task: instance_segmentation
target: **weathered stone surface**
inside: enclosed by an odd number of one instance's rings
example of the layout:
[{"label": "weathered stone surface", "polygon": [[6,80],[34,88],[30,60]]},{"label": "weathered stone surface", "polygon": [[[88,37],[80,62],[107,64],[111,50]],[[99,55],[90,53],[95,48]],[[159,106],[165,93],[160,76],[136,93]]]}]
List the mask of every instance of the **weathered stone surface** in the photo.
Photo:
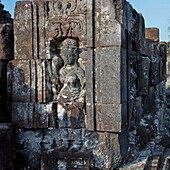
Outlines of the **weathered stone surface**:
[{"label": "weathered stone surface", "polygon": [[53,95],[52,97],[51,77],[51,62],[46,60],[42,61],[43,60],[15,60],[9,64],[13,71],[13,101],[22,102],[32,102],[39,101],[40,103],[52,101]]},{"label": "weathered stone surface", "polygon": [[33,54],[32,45],[33,40],[32,37],[32,31],[33,33],[32,26],[32,6],[31,2],[26,1],[24,2],[17,2],[16,5],[15,9],[14,30],[14,53],[14,58],[17,59],[32,59]]},{"label": "weathered stone surface", "polygon": [[[160,144],[163,134],[168,132],[164,126],[164,119],[167,118],[166,124],[169,124],[168,116],[165,112],[166,103],[164,87],[165,87],[165,64],[166,60],[165,47],[157,42],[149,41],[146,43],[143,17],[134,10],[131,5],[124,0],[107,1],[73,0],[51,0],[45,1],[35,0],[31,1],[17,2],[15,13],[15,26],[14,30],[15,38],[15,60],[8,63],[7,82],[8,86],[7,91],[8,109],[10,113],[10,105],[12,102],[12,121],[16,128],[14,137],[16,154],[15,157],[15,169],[45,169],[49,170],[56,169],[116,169],[124,162],[133,161],[139,156],[145,159],[140,151],[155,137],[154,144],[148,147],[146,151],[149,155],[155,151],[156,154],[150,157],[145,168],[150,167],[152,162],[150,158],[155,158],[163,149],[154,150],[155,143]],[[3,7],[0,4],[0,12]],[[141,164],[136,168],[142,168]],[[0,66],[4,67],[4,63]]]},{"label": "weathered stone surface", "polygon": [[34,121],[33,123],[34,117],[33,119],[34,113],[34,104],[32,103],[27,103],[17,102],[13,102],[12,105],[12,122],[16,124],[18,127],[23,128],[33,128],[33,125]]},{"label": "weathered stone surface", "polygon": [[13,19],[12,20],[11,16],[8,11],[5,11],[4,9],[4,5],[2,4],[0,4],[0,24],[2,24],[11,23],[12,25]]},{"label": "weathered stone surface", "polygon": [[[90,133],[85,129],[74,129],[66,128],[64,129],[49,129],[45,131],[45,136],[43,142],[43,168],[46,167],[46,168],[53,167],[53,163],[47,162],[47,159],[51,160],[52,159],[58,161],[58,158],[66,163],[66,166],[72,165],[74,164],[68,164],[68,160],[73,159],[78,160],[74,162],[76,166],[76,162],[78,163],[80,158],[86,162],[88,158],[90,160],[86,166],[102,169],[107,168],[113,168],[119,165],[120,162],[126,154],[127,152],[127,141],[125,140],[126,132],[121,135],[108,133]],[[94,161],[92,158],[89,151],[93,151],[92,152],[94,156]],[[119,145],[121,144],[124,146],[120,149]],[[94,164],[89,164],[90,162],[94,162]],[[82,166],[81,164],[77,165],[78,166]],[[72,154],[72,157],[68,156]],[[85,167],[82,169],[86,169]]]},{"label": "weathered stone surface", "polygon": [[145,31],[145,38],[149,40],[159,42],[159,29],[157,28],[146,28]]},{"label": "weathered stone surface", "polygon": [[30,61],[28,60],[15,60],[12,62],[13,72],[13,83],[12,87],[13,91],[13,101],[22,102],[29,102],[30,100],[30,68]]},{"label": "weathered stone surface", "polygon": [[[120,85],[121,79],[120,75],[121,73],[121,61],[120,50],[122,49],[115,47],[111,48],[101,48],[97,50],[96,57],[96,91],[97,103],[109,104],[113,104],[113,103],[117,104],[121,102],[121,89]],[[114,57],[113,55],[114,53]]]},{"label": "weathered stone surface", "polygon": [[49,125],[49,118],[51,113],[52,115],[52,103],[45,104],[41,104],[37,103],[39,104],[35,104],[34,120],[34,127],[35,129],[40,128],[47,128]]},{"label": "weathered stone surface", "polygon": [[11,169],[13,166],[12,157],[13,159],[13,152],[12,154],[13,148],[12,149],[13,145],[12,146],[13,141],[12,130],[12,125],[10,124],[4,123],[0,123],[0,168],[3,169]]},{"label": "weathered stone surface", "polygon": [[4,59],[8,60],[13,59],[13,25],[8,23],[9,24],[0,24],[0,58],[1,60]]},{"label": "weathered stone surface", "polygon": [[134,100],[136,100],[135,107],[136,110],[135,119],[136,122],[139,123],[143,115],[143,111],[142,102],[142,97],[138,97]]},{"label": "weathered stone surface", "polygon": [[[52,101],[53,97],[52,91],[51,76],[52,76],[51,73],[52,69],[51,66],[51,62],[47,60],[36,60],[35,68],[33,67],[34,71],[35,69],[36,78],[34,83],[37,88],[37,94],[38,102],[43,103],[47,102]],[[37,83],[36,81],[37,79]]]},{"label": "weathered stone surface", "polygon": [[116,4],[116,2],[108,1],[100,0],[102,1],[96,1],[95,6],[96,13],[94,14],[96,15],[95,32],[96,46],[101,47],[119,45],[121,45],[121,40],[122,32],[121,25],[119,21],[119,16],[121,19],[121,11],[117,10],[119,7],[121,10],[122,5],[120,1],[119,4]]},{"label": "weathered stone surface", "polygon": [[150,71],[150,85],[152,86],[153,85],[157,85],[159,82],[159,68],[160,70],[159,63],[159,57],[157,56],[151,56],[151,60]]},{"label": "weathered stone surface", "polygon": [[[117,168],[120,163],[121,159],[126,155],[127,151],[127,144],[125,140],[124,139],[123,147],[125,148],[120,148],[121,143],[120,140],[121,137],[117,134],[103,133],[98,133],[98,144],[94,151],[93,151],[95,163],[95,168],[102,169]],[[121,152],[123,149],[123,153]],[[125,135],[124,136],[125,138]]]},{"label": "weathered stone surface", "polygon": [[144,114],[146,114],[146,115],[150,113],[152,113],[152,114],[156,112],[157,109],[155,108],[157,108],[156,103],[156,92],[155,87],[150,87],[149,90],[148,96],[145,97],[143,101],[144,107]]},{"label": "weathered stone surface", "polygon": [[4,122],[9,121],[9,116],[7,112],[7,100],[6,102],[7,98],[7,81],[6,83],[7,79],[6,75],[7,69],[7,62],[3,60],[0,60],[0,122]]},{"label": "weathered stone surface", "polygon": [[13,59],[13,19],[12,21],[11,16],[8,11],[3,10],[5,6],[0,3],[0,121],[1,123],[10,122],[10,118],[11,114],[9,108],[11,103],[9,102],[12,100],[8,100],[7,89],[7,64],[9,60]]},{"label": "weathered stone surface", "polygon": [[14,167],[17,169],[41,169],[41,147],[40,143],[41,143],[43,138],[43,134],[42,130],[31,131],[27,131],[20,129],[16,129],[15,132],[15,154]]},{"label": "weathered stone surface", "polygon": [[121,115],[122,105],[120,104],[97,104],[96,109],[96,129],[99,131],[107,131],[120,132],[121,130]]},{"label": "weathered stone surface", "polygon": [[150,59],[147,57],[142,57],[141,55],[140,62],[141,67],[140,72],[141,76],[140,78],[141,82],[140,80],[140,85],[141,91],[140,89],[141,95],[146,95],[148,94],[149,82],[150,65]]},{"label": "weathered stone surface", "polygon": [[12,121],[20,128],[30,129],[35,128],[35,129],[40,128],[47,128],[51,126],[56,126],[56,121],[54,120],[56,117],[54,112],[56,111],[54,107],[53,108],[53,103],[42,104],[38,103],[24,102],[13,102],[12,107]]},{"label": "weathered stone surface", "polygon": [[119,168],[119,170],[144,170],[145,167],[147,163],[147,159],[143,159],[145,160],[142,160],[131,165],[128,165],[122,168]]},{"label": "weathered stone surface", "polygon": [[94,121],[94,97],[93,99],[94,91],[93,87],[94,85],[94,81],[93,64],[93,52],[92,50],[88,50],[85,54],[83,52],[83,54],[85,57],[86,58],[85,63],[85,68],[86,84],[86,109],[85,120],[86,128],[91,131],[94,131],[95,122]]},{"label": "weathered stone surface", "polygon": [[[120,54],[121,48],[115,47],[111,47],[113,48],[100,48],[97,50],[96,57],[96,103],[97,101],[96,109],[97,107],[96,114],[96,119],[97,125],[96,123],[97,130],[102,131],[111,131],[120,132],[121,130],[121,125],[123,120],[126,120],[126,109],[123,109],[124,113],[122,113],[122,107],[126,106],[124,105],[121,106],[121,103],[126,103],[127,97],[126,76],[126,52],[125,50],[124,52],[122,48],[122,54],[121,52]],[[114,122],[113,126],[110,125],[109,121]],[[117,126],[114,126],[116,122]]]}]

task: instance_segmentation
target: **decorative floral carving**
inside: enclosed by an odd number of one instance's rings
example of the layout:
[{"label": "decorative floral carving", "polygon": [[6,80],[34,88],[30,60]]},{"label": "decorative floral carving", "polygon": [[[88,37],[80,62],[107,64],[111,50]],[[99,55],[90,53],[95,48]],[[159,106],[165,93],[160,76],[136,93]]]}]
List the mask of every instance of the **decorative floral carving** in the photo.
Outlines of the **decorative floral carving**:
[{"label": "decorative floral carving", "polygon": [[56,15],[60,17],[62,17],[62,19],[67,20],[68,16],[76,13],[82,13],[80,14],[84,13],[82,14],[86,13],[87,9],[87,5],[86,0],[57,0],[59,1],[54,1],[54,10]]},{"label": "decorative floral carving", "polygon": [[68,17],[71,13],[72,12],[77,8],[77,0],[60,0],[55,2],[54,1],[54,5],[55,13],[60,16],[61,16],[65,19],[69,18]]},{"label": "decorative floral carving", "polygon": [[50,31],[50,36],[51,38],[66,37],[64,36],[73,37],[79,37],[79,36],[83,30],[83,23],[79,21],[74,21],[70,22],[58,22],[52,25]]}]

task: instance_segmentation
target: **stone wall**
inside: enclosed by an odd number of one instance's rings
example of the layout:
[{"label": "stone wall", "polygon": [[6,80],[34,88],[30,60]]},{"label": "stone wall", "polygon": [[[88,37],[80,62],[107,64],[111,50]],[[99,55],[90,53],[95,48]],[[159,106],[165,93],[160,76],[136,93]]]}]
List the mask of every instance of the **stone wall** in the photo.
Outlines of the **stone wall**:
[{"label": "stone wall", "polygon": [[4,6],[0,3],[0,169],[12,169],[13,165],[12,158],[13,158],[12,139],[12,131],[11,116],[10,109],[11,101],[8,100],[7,93],[7,65],[9,61],[13,59],[13,21],[11,18],[10,14],[6,11],[3,10]]},{"label": "stone wall", "polygon": [[169,93],[170,89],[169,91],[170,87],[170,74],[169,76],[170,72],[170,45],[168,42],[167,47],[167,77],[166,88],[167,100],[167,104],[169,107],[169,101],[170,103],[169,99],[170,91]]},{"label": "stone wall", "polygon": [[[14,59],[8,62],[11,58],[7,58],[7,67],[3,74],[7,76],[4,87],[7,89],[6,99],[4,96],[2,102],[7,101],[5,114],[10,117],[13,125],[13,156],[12,157],[14,169],[42,169],[46,170],[67,169],[112,169],[117,168],[126,163],[137,159],[144,148],[152,141],[153,146],[160,146],[166,129],[164,124],[166,104],[165,92],[166,72],[166,44],[159,43],[158,29],[146,29],[142,15],[137,13],[127,1],[123,0],[117,0],[113,1],[107,0],[95,1],[87,0],[55,1],[51,0],[45,1],[31,0],[33,1],[20,1],[16,3],[14,22]],[[155,31],[156,38],[151,34]]]},{"label": "stone wall", "polygon": [[13,21],[11,18],[10,14],[6,11],[3,10],[4,6],[0,3],[0,122],[6,122],[10,121],[9,111],[8,110],[7,106],[8,102],[7,97],[7,73],[6,75],[7,69],[7,64],[9,60],[13,59]]}]

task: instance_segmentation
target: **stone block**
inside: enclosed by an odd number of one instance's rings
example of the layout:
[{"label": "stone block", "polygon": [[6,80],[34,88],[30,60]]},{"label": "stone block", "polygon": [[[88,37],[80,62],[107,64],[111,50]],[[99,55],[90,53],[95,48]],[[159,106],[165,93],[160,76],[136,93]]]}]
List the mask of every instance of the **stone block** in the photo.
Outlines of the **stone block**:
[{"label": "stone block", "polygon": [[162,77],[163,75],[162,79],[166,81],[167,81],[167,68],[165,60],[163,63],[163,67],[162,70],[163,68],[162,73]]},{"label": "stone block", "polygon": [[[105,104],[110,103],[108,104],[116,103],[120,103],[121,101],[121,85],[120,87],[121,79],[121,66],[122,68],[121,63],[121,49],[117,47],[113,47],[111,48],[98,48],[96,54],[96,68],[95,66],[96,72],[96,97],[97,103],[101,103]],[[124,56],[122,56],[122,57],[126,57]]]},{"label": "stone block", "polygon": [[143,101],[143,104],[144,108],[143,106],[144,112],[143,113],[147,115],[150,113],[153,114],[155,113],[157,109],[156,98],[156,94],[155,87],[150,87],[149,90],[148,96],[145,97]]},{"label": "stone block", "polygon": [[62,152],[58,152],[54,151],[56,152],[47,153],[43,152],[42,155],[42,170],[55,170],[57,166],[57,169],[71,169],[69,170],[76,169],[80,169],[87,170],[91,168],[92,166],[92,162],[93,162],[92,158],[92,154],[89,152],[80,152],[76,153]]},{"label": "stone block", "polygon": [[45,104],[28,102],[13,102],[12,105],[12,122],[14,123],[20,128],[30,129],[35,128],[35,129],[40,128],[56,127],[57,126],[56,121],[54,115],[56,115],[55,108],[53,107],[53,103],[49,103]]},{"label": "stone block", "polygon": [[41,103],[52,101],[53,96],[52,92],[51,81],[51,62],[46,60],[15,60],[11,62],[10,67],[12,68],[13,72],[13,97],[13,101],[18,102],[33,102],[37,101]]},{"label": "stone block", "polygon": [[159,42],[159,29],[157,28],[145,28],[145,38],[152,41]]},{"label": "stone block", "polygon": [[153,55],[154,56],[155,55],[154,52],[154,43],[152,41],[146,40],[146,55],[150,56],[148,55],[152,56]]},{"label": "stone block", "polygon": [[52,89],[51,82],[51,76],[52,72],[51,74],[52,69],[51,66],[51,62],[47,60],[36,60],[36,70],[37,76],[36,74],[37,80],[37,94],[38,102],[43,103],[50,101],[54,100],[53,99]]},{"label": "stone block", "polygon": [[119,170],[142,170],[146,167],[148,160],[147,158],[143,158],[143,160],[138,162],[135,161],[133,162],[129,165],[124,165],[124,167],[123,168],[119,168]]},{"label": "stone block", "polygon": [[159,57],[159,81],[160,83],[163,79],[163,64],[162,59],[163,58]]},{"label": "stone block", "polygon": [[13,59],[13,25],[11,24],[1,24],[0,27],[0,60],[8,60]]},{"label": "stone block", "polygon": [[119,23],[119,18],[121,18],[121,10],[117,12],[117,6],[119,10],[120,9],[121,9],[121,2],[119,4],[115,5],[113,1],[108,1],[102,0],[100,1],[96,1],[95,6],[96,18],[95,31],[96,46],[101,47],[118,45],[119,47],[121,44],[121,39],[122,35],[121,34],[122,29],[120,21]]},{"label": "stone block", "polygon": [[86,106],[85,123],[85,127],[90,131],[94,131],[95,126],[95,122],[94,119],[95,121],[94,112],[94,104],[92,103],[87,103]]},{"label": "stone block", "polygon": [[83,144],[84,140],[83,136],[82,129],[73,129],[69,128],[57,129],[53,128],[55,129],[50,128],[45,130],[44,138],[42,143],[43,149],[43,151],[52,152],[50,151],[55,151],[71,153],[78,152],[83,148]]},{"label": "stone block", "polygon": [[14,21],[14,45],[15,43],[14,50],[14,58],[17,59],[32,59],[33,57],[33,48],[32,50],[33,44],[32,46],[33,41],[33,37],[32,32],[33,32],[32,21],[32,3],[27,1],[23,2],[22,3],[21,1],[16,3]]},{"label": "stone block", "polygon": [[159,43],[160,52],[160,56],[161,56],[163,61],[167,61],[167,51],[168,51],[166,47],[166,43],[160,42],[162,43]]},{"label": "stone block", "polygon": [[33,128],[34,118],[34,103],[27,103],[17,102],[13,102],[12,105],[12,122],[18,126],[16,127],[23,128],[31,128],[29,129]]},{"label": "stone block", "polygon": [[139,14],[139,44],[140,42],[139,51],[142,55],[143,54],[147,55],[146,52],[146,46],[145,31],[145,21],[142,15],[143,14]]},{"label": "stone block", "polygon": [[20,129],[16,129],[14,133],[15,135],[15,157],[14,164],[16,169],[29,169],[27,168],[34,169],[41,169],[41,143],[43,138],[43,134],[42,130],[28,131]]},{"label": "stone block", "polygon": [[140,61],[140,94],[142,95],[146,95],[148,94],[149,82],[150,65],[150,61],[149,57],[145,57],[141,56]]},{"label": "stone block", "polygon": [[121,120],[122,109],[122,105],[120,104],[97,104],[96,107],[96,129],[99,131],[117,132],[121,132],[122,118]]},{"label": "stone block", "polygon": [[125,134],[122,136],[118,134],[108,133],[98,133],[98,143],[96,147],[93,151],[94,159],[94,167],[97,169],[113,169],[119,166],[122,159],[127,153],[128,143],[126,139],[127,135]]},{"label": "stone block", "polygon": [[[92,50],[88,50],[85,54],[85,56],[83,53],[85,60],[85,68],[86,84],[86,111],[85,118],[86,128],[89,130],[93,131],[94,129],[94,108],[93,104],[94,86],[93,88],[94,84],[94,75],[93,68],[94,70],[93,63],[94,65],[93,60],[93,52]],[[82,54],[81,55],[82,57]]]},{"label": "stone block", "polygon": [[126,103],[127,101],[127,79],[128,75],[127,70],[128,70],[127,65],[127,49],[123,48],[121,48],[121,61],[120,59],[121,65],[121,78],[120,76],[121,80],[121,84],[120,82],[121,90],[121,103]]},{"label": "stone block", "polygon": [[[126,109],[124,113],[123,113],[121,105],[121,103],[125,105],[126,105],[127,99],[127,85],[126,87],[127,77],[126,50],[122,48],[117,47],[114,47],[110,48],[98,48],[96,54],[96,68],[95,66],[96,75],[95,79],[96,85],[96,109],[96,121],[97,125],[96,126],[98,131],[109,131],[120,132],[122,127],[121,126],[123,121],[125,120],[124,124],[126,127]],[[110,126],[110,121],[115,122],[116,122],[116,126]]]},{"label": "stone block", "polygon": [[52,112],[52,103],[46,104],[41,104],[38,103],[36,104],[35,105],[34,121],[34,127],[35,129],[40,128],[48,128],[49,124],[49,116]]},{"label": "stone block", "polygon": [[151,60],[150,71],[150,84],[151,86],[156,85],[159,83],[159,63],[160,65],[159,61],[159,57],[157,56],[151,56]]},{"label": "stone block", "polygon": [[13,159],[12,161],[13,156],[12,152],[13,148],[11,147],[13,147],[12,142],[13,142],[12,133],[12,125],[10,124],[4,123],[0,123],[0,168],[3,169],[12,169],[13,165]]},{"label": "stone block", "polygon": [[12,73],[13,75],[12,63],[8,63],[7,66],[7,99],[8,113],[11,113],[12,97],[12,76],[13,78]]},{"label": "stone block", "polygon": [[30,102],[30,97],[31,99],[30,93],[31,88],[30,90],[31,81],[30,83],[31,78],[30,73],[30,61],[28,60],[15,60],[12,62],[13,76],[12,93],[13,97],[13,101],[20,102]]},{"label": "stone block", "polygon": [[0,122],[8,122],[9,120],[10,115],[8,115],[7,110],[7,73],[6,75],[7,69],[7,62],[4,60],[0,60]]},{"label": "stone block", "polygon": [[135,119],[136,122],[138,125],[143,115],[143,106],[142,108],[143,104],[142,101],[142,97],[137,97],[135,100],[135,108],[136,110]]},{"label": "stone block", "polygon": [[[137,12],[131,5],[132,4],[127,3],[124,5],[126,10],[123,10],[127,18],[126,24],[128,40],[127,44],[129,53],[130,53],[131,50],[136,52],[138,53],[145,54],[146,56],[145,48],[146,48],[145,33],[145,28],[144,19],[142,15],[138,13]],[[127,40],[127,37],[126,38]]]},{"label": "stone block", "polygon": [[90,26],[93,25],[93,20],[91,16],[92,16],[93,10],[93,4],[92,6],[93,1],[89,0],[85,1],[87,2],[87,46],[89,47],[93,47],[94,43],[93,45],[93,33],[94,29],[93,31],[94,28]]},{"label": "stone block", "polygon": [[[38,46],[37,46],[39,53],[39,59],[47,59],[46,56],[46,52],[45,54],[46,48],[46,38],[45,40],[46,35],[45,30],[46,32],[46,17],[45,19],[46,14],[44,13],[46,13],[45,8],[46,10],[45,5],[46,3],[42,1],[39,1],[37,7],[37,15],[38,21],[37,25],[38,23],[38,29],[37,27],[38,31],[37,40]],[[39,37],[39,41],[38,39]]]}]

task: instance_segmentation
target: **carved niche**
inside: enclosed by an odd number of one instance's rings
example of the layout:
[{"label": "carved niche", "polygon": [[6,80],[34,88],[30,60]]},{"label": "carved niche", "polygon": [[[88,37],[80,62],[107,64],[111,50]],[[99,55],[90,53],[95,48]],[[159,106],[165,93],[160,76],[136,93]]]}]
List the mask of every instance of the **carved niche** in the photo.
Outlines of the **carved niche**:
[{"label": "carved niche", "polygon": [[58,104],[57,108],[58,114],[58,119],[59,127],[70,127],[75,128],[84,127],[84,114],[85,92],[85,73],[83,69],[80,66],[78,62],[79,49],[78,48],[78,43],[76,39],[72,39],[68,38],[62,42],[61,57],[63,61],[63,67],[60,68],[58,76],[58,80],[62,83],[62,87],[57,98],[57,102]]},{"label": "carved niche", "polygon": [[53,99],[57,104],[58,124],[59,128],[66,127],[76,128],[80,128],[85,126],[84,117],[85,89],[85,72],[80,65],[78,61],[79,57],[79,44],[84,48],[87,43],[87,19],[86,15],[87,11],[87,0],[55,0],[50,2],[49,7],[48,30],[48,35],[46,36],[50,45],[50,50],[53,68],[52,87],[54,95]]}]

